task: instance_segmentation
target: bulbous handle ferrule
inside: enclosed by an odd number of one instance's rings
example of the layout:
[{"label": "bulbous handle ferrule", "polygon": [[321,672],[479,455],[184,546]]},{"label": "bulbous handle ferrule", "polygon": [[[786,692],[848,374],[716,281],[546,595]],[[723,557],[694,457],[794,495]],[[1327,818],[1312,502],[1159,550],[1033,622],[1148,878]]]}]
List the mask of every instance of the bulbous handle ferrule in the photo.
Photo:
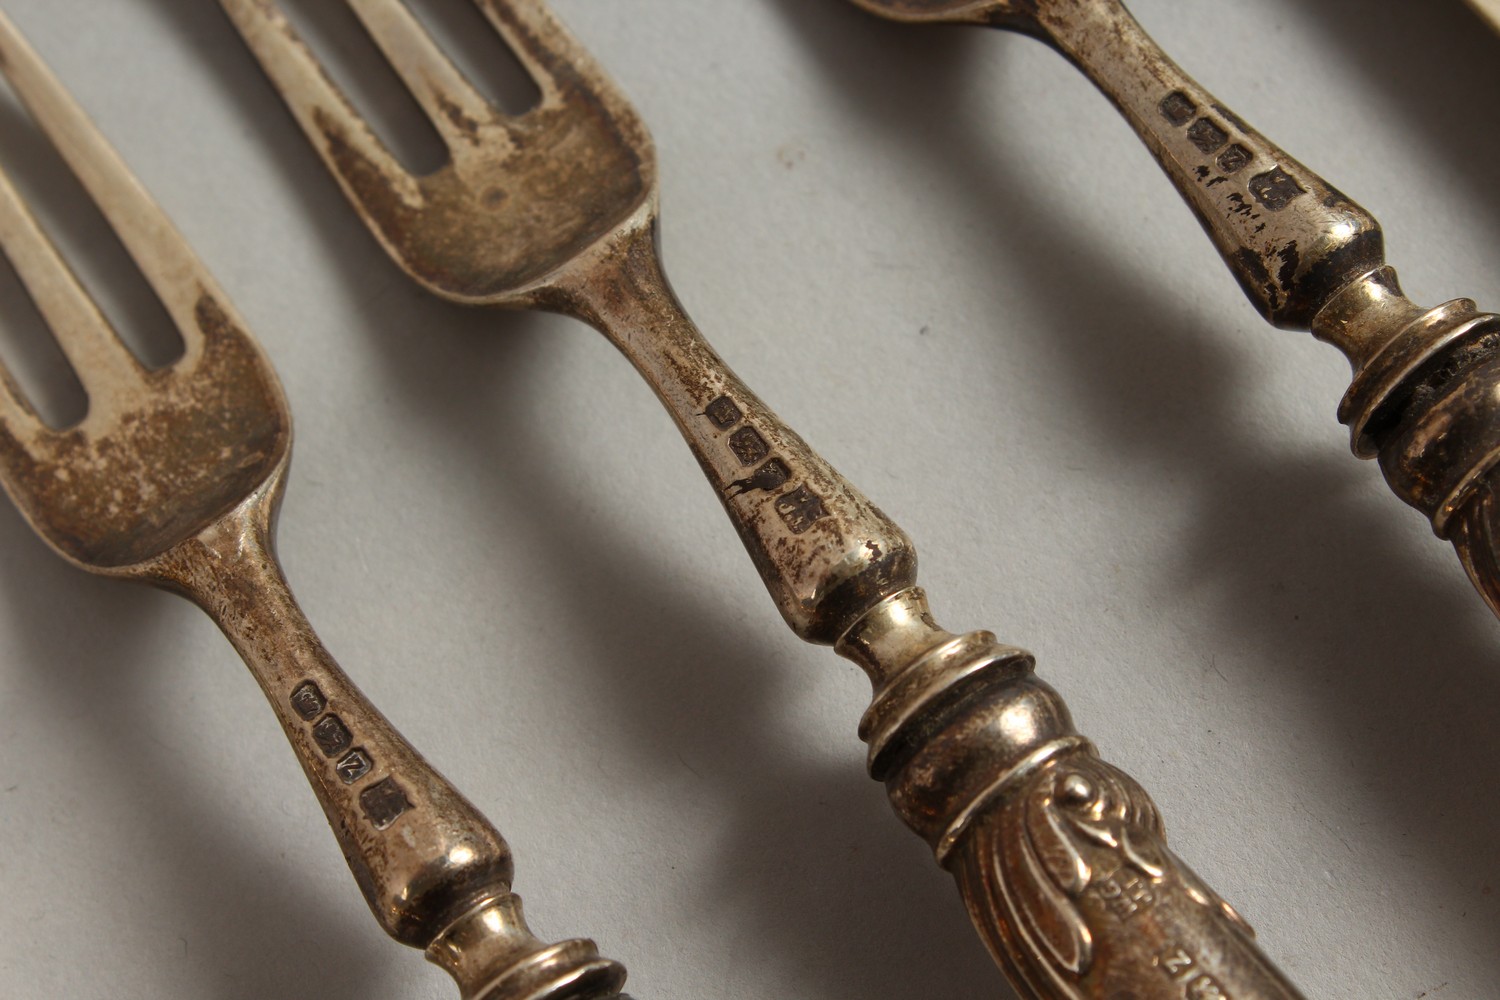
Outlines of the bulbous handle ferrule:
[{"label": "bulbous handle ferrule", "polygon": [[958,637],[934,624],[921,591],[915,588],[882,601],[839,642],[837,651],[865,667],[875,685],[875,698],[860,731],[870,745],[871,775],[885,783],[896,813],[931,846],[939,863],[953,873],[975,926],[1022,996],[1039,1000],[1167,1000],[1184,996],[1244,1000],[1300,1000],[1301,995],[1260,951],[1247,924],[1166,847],[1163,824],[1149,796],[1129,777],[1100,758],[1092,744],[1078,732],[1060,696],[1032,674],[1032,656],[979,631]]}]

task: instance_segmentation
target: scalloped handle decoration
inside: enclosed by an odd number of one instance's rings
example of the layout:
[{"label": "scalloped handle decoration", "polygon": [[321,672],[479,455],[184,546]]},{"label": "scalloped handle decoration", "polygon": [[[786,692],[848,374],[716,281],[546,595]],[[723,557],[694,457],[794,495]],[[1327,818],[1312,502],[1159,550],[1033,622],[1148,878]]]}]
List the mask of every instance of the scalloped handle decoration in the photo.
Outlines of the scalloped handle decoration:
[{"label": "scalloped handle decoration", "polygon": [[996,959],[1025,997],[1111,1000],[1118,997],[1189,997],[1204,1000],[1293,1000],[1301,997],[1258,950],[1248,924],[1167,848],[1161,822],[1148,796],[1132,779],[1087,751],[1057,760],[1032,777],[1027,787],[975,822],[948,861],[973,920]]}]

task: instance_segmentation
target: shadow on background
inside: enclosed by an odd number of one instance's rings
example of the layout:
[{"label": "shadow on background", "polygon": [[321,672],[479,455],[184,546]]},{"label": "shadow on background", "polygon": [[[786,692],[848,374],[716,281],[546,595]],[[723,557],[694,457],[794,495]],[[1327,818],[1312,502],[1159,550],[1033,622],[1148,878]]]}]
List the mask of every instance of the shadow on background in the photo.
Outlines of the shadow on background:
[{"label": "shadow on background", "polygon": [[[1079,276],[1071,294],[1049,298],[1046,329],[1005,324],[1019,304],[997,298],[989,304],[997,327],[993,364],[1023,367],[1085,415],[1099,452],[1118,456],[1118,465],[1164,469],[1194,487],[1194,528],[1165,559],[1186,576],[1182,589],[1211,588],[1226,631],[1249,638],[1286,700],[1266,710],[1299,715],[1330,760],[1348,761],[1348,779],[1382,803],[1388,842],[1409,836],[1411,864],[1425,873],[1434,894],[1462,907],[1500,867],[1500,849],[1490,832],[1500,820],[1500,799],[1474,792],[1472,776],[1500,768],[1500,733],[1491,722],[1500,692],[1493,628],[1476,627],[1472,607],[1454,608],[1452,579],[1434,581],[1423,567],[1428,555],[1390,533],[1383,513],[1358,506],[1358,493],[1375,469],[1342,453],[1312,453],[1257,434],[1236,405],[1257,391],[1237,369],[1238,348],[1209,331],[1147,258],[1117,257],[1069,234],[1087,230],[1087,194],[1046,184],[954,116],[933,112],[958,106],[969,93],[977,61],[1004,59],[1007,44],[995,33],[960,28],[899,26],[866,16],[840,0],[770,0],[826,72],[830,92],[873,131],[888,131],[942,182],[926,186],[934,211],[952,219],[985,214],[986,259],[1038,288],[1054,286],[1059,272]],[[1306,16],[1325,18],[1331,36],[1362,49],[1377,93],[1427,141],[1445,143],[1451,129],[1472,127],[1473,109],[1454,100],[1452,94],[1496,93],[1490,37],[1464,37],[1474,20],[1458,9],[1423,11],[1422,36],[1444,39],[1403,60],[1414,17],[1373,18],[1354,0],[1305,4]],[[1496,142],[1491,129],[1479,153],[1458,166],[1470,200],[1491,219],[1500,218],[1492,172]],[[990,128],[1010,146],[1024,146],[1026,134],[1007,128],[1005,109],[1027,94],[992,95]],[[1475,953],[1500,954],[1500,927],[1470,921]],[[1340,596],[1290,615],[1298,594],[1310,591]],[[1413,732],[1414,718],[1448,720],[1442,731]],[[1250,308],[1229,293],[1223,308]],[[1193,455],[1211,455],[1211,464],[1183,463]],[[1153,169],[1143,154],[1137,169]]]},{"label": "shadow on background", "polygon": [[[725,641],[731,625],[688,582],[666,569],[653,571],[649,535],[624,535],[547,514],[570,505],[565,456],[539,455],[523,429],[540,418],[523,405],[528,358],[545,338],[533,316],[461,308],[421,294],[378,250],[218,10],[197,0],[159,0],[179,33],[210,62],[232,113],[257,124],[353,288],[362,288],[371,272],[388,274],[392,289],[379,301],[360,301],[372,342],[407,395],[393,400],[437,439],[468,442],[494,514],[471,528],[478,544],[515,559],[519,541],[548,555],[531,566],[539,593],[566,595],[549,606],[595,644],[595,652],[557,681],[606,689],[617,711],[591,739],[650,774],[679,772],[689,754],[705,780],[698,786],[720,814],[733,817],[720,876],[682,904],[732,922],[738,940],[752,941],[756,966],[782,970],[808,998],[847,996],[855,972],[885,986],[885,996],[997,995],[1005,983],[973,935],[949,881],[934,869],[924,846],[898,827],[879,791],[856,767],[789,762],[781,749],[791,740],[775,644]],[[834,899],[799,872],[843,872],[848,890]],[[573,932],[588,932],[588,913],[562,915]],[[767,631],[781,628],[768,602],[760,610]],[[440,336],[414,336],[413,327],[444,329]],[[605,634],[596,623],[606,620],[626,624]],[[633,980],[632,990],[649,996],[652,984]],[[737,549],[726,525],[724,552]],[[665,417],[654,433],[673,434]],[[712,503],[712,491],[705,489],[698,502]]]}]

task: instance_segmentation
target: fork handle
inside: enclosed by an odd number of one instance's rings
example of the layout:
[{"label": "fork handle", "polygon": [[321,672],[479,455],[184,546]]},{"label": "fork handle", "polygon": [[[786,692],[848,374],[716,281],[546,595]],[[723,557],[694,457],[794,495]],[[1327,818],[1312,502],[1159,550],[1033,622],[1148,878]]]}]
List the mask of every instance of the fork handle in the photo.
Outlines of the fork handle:
[{"label": "fork handle", "polygon": [[398,941],[423,950],[458,981],[464,1000],[516,1000],[614,997],[623,983],[624,968],[599,956],[593,941],[579,939],[548,946],[531,934],[511,887],[512,863],[509,846],[485,817],[411,746],[341,670],[315,634],[291,594],[273,553],[271,526],[280,493],[280,471],[269,486],[193,538],[173,548],[151,566],[152,581],[185,594],[206,610],[234,644],[269,700],[328,819],[352,873],[381,926]]},{"label": "fork handle", "polygon": [[915,582],[916,553],[904,534],[755,398],[710,349],[670,293],[657,261],[653,230],[643,227],[597,249],[580,269],[561,277],[551,306],[594,323],[626,353],[664,401],[719,494],[788,623],[807,640],[829,642],[869,674],[876,694],[860,725],[872,777],[885,783],[896,813],[932,846],[939,863],[953,872],[976,927],[1017,987],[1036,1000],[1228,1000],[1299,1000],[1299,994],[1258,950],[1248,927],[1167,849],[1154,805],[1134,781],[1101,760],[1074,728],[1062,699],[1031,675],[1032,656],[981,632],[956,636],[937,627]]},{"label": "fork handle", "polygon": [[1120,110],[1196,214],[1224,260],[1256,308],[1275,325],[1305,329],[1337,290],[1384,263],[1382,233],[1375,219],[1318,176],[1262,136],[1190,78],[1149,37],[1119,0],[1053,0],[1026,14],[1027,29],[1049,43],[1082,70]]},{"label": "fork handle", "polygon": [[1163,823],[1150,797],[1132,778],[1100,758],[1094,746],[1078,732],[1060,695],[1033,675],[1033,657],[982,632],[954,635],[934,624],[923,592],[914,588],[876,605],[835,647],[877,679],[875,696],[861,723],[872,777],[884,782],[898,816],[930,845],[939,863],[953,873],[974,925],[1021,995],[1029,1000],[1301,1000],[1301,995],[1260,950],[1246,922],[1167,848]]},{"label": "fork handle", "polygon": [[1306,329],[1341,350],[1353,368],[1352,382],[1339,407],[1339,419],[1350,428],[1351,446],[1360,458],[1377,458],[1393,493],[1426,515],[1439,537],[1452,538],[1472,579],[1493,610],[1500,615],[1500,539],[1471,527],[1490,518],[1493,487],[1480,488],[1500,462],[1500,316],[1478,312],[1473,302],[1460,299],[1426,310],[1406,299],[1385,260],[1381,228],[1371,215],[1265,138],[1189,78],[1148,36],[1118,0],[1057,0],[995,23],[1037,34],[1077,65],[1118,106],[1193,210],[1253,304],[1276,326]]},{"label": "fork handle", "polygon": [[[656,392],[689,445],[738,532],[784,619],[798,636],[813,643],[832,644],[874,603],[915,583],[915,550],[905,534],[768,408],[719,358],[684,311],[661,269],[654,226],[639,220],[573,262],[555,280],[538,305],[574,316],[596,327],[626,356]],[[662,514],[668,516],[674,497],[658,498]]]}]

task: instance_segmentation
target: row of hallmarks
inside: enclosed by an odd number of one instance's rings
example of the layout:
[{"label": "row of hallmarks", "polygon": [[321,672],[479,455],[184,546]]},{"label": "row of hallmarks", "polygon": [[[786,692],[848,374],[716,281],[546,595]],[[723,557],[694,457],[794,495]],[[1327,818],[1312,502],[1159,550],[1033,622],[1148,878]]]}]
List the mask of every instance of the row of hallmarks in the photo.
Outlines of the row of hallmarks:
[{"label": "row of hallmarks", "polygon": [[[1173,91],[1159,103],[1160,114],[1172,125],[1184,129],[1189,142],[1206,157],[1210,157],[1220,173],[1215,175],[1213,168],[1205,164],[1197,168],[1198,179],[1211,187],[1224,183],[1244,169],[1255,159],[1255,153],[1240,142],[1232,142],[1226,123],[1231,124],[1242,132],[1249,131],[1226,109],[1216,106],[1212,109],[1225,121],[1219,121],[1212,114],[1202,113],[1193,100],[1183,91]],[[1279,165],[1249,178],[1247,188],[1261,208],[1272,213],[1280,212],[1306,192],[1300,183]],[[1258,209],[1245,201],[1241,195],[1234,194],[1229,197],[1236,213],[1254,222],[1260,218]],[[1266,228],[1263,223],[1255,232]]]},{"label": "row of hallmarks", "polygon": [[[742,409],[727,395],[721,395],[708,405],[704,414],[718,431],[729,432],[726,440],[728,448],[742,467],[752,470],[748,476],[730,483],[725,491],[732,498],[752,492],[780,490],[791,478],[791,472],[784,461],[771,453],[771,449],[759,431],[745,423]],[[805,484],[800,484],[776,497],[773,507],[792,533],[800,535],[828,514],[822,498]]]},{"label": "row of hallmarks", "polygon": [[[326,758],[333,762],[334,771],[344,784],[353,786],[367,778],[375,768],[375,761],[366,749],[355,745],[354,737],[342,719],[328,709],[326,697],[314,681],[306,680],[294,689],[290,698],[292,708],[299,717],[309,724],[312,739]],[[359,801],[366,819],[377,829],[384,830],[412,806],[404,791],[393,777],[387,777],[369,785],[359,793]]]}]

